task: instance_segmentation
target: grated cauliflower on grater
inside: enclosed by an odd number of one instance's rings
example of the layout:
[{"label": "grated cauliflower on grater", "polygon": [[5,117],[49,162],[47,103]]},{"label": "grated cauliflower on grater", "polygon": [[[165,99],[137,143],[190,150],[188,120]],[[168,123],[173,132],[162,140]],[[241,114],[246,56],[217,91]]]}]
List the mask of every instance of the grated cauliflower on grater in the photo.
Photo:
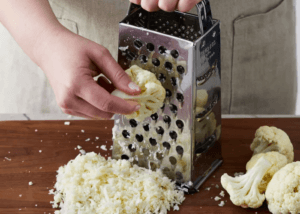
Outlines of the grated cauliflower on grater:
[{"label": "grated cauliflower on grater", "polygon": [[139,110],[129,115],[126,115],[126,118],[130,119],[134,119],[138,121],[142,121],[146,118],[157,112],[160,107],[162,107],[166,96],[166,92],[164,88],[158,80],[154,74],[135,65],[134,65],[125,71],[129,76],[132,80],[134,82],[141,88],[141,94],[137,96],[131,96],[119,90],[112,91],[112,95],[125,99],[131,100],[135,100],[142,106]]},{"label": "grated cauliflower on grater", "polygon": [[175,189],[175,183],[163,175],[161,171],[154,172],[137,166],[131,166],[130,162],[123,160],[114,160],[109,158],[108,160],[101,156],[92,152],[85,155],[79,155],[73,160],[66,165],[59,168],[57,176],[57,181],[55,185],[56,191],[50,190],[50,194],[54,194],[53,208],[61,208],[61,210],[56,211],[55,214],[71,214],[75,213],[86,214],[147,214],[165,214],[173,207],[175,208],[185,200],[184,193]]}]

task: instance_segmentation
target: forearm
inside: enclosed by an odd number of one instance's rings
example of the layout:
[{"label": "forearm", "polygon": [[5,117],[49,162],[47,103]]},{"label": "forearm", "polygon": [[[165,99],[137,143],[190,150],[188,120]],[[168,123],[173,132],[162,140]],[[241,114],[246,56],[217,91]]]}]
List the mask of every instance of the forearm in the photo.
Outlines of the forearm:
[{"label": "forearm", "polygon": [[0,0],[0,21],[8,30],[27,55],[35,62],[38,63],[39,59],[39,52],[40,46],[44,46],[47,39],[56,34],[64,28],[60,24],[56,18],[47,0]]}]

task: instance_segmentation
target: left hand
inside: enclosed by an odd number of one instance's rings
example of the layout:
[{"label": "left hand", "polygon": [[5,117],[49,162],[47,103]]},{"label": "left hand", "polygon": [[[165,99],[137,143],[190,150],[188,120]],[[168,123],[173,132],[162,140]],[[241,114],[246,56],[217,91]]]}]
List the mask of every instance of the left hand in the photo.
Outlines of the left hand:
[{"label": "left hand", "polygon": [[182,12],[187,12],[191,10],[196,4],[202,1],[203,0],[130,0],[130,2],[142,6],[142,8],[150,12],[156,11],[160,9],[169,12],[171,12],[175,10],[178,10]]}]

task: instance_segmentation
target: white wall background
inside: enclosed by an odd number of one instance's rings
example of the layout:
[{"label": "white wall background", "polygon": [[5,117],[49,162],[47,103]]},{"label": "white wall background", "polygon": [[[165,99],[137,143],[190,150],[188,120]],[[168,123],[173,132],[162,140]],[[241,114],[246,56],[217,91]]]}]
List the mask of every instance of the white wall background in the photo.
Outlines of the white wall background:
[{"label": "white wall background", "polygon": [[298,94],[297,103],[296,114],[299,115],[300,115],[300,2],[299,0],[295,0],[296,4],[296,8],[297,26],[297,54],[298,72]]}]

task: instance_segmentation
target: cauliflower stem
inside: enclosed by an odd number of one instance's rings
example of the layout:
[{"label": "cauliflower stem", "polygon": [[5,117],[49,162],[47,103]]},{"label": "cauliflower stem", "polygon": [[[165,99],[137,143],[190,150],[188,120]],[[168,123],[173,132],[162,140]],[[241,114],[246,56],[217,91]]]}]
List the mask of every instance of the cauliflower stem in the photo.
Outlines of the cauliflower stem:
[{"label": "cauliflower stem", "polygon": [[262,180],[265,174],[270,168],[273,165],[263,157],[261,157],[256,163],[253,168],[252,168],[245,174],[241,176],[237,177],[232,177],[225,173],[221,178],[221,183],[224,189],[226,189],[230,196],[231,201],[236,205],[244,207],[257,208],[261,206],[265,199],[265,195],[260,193],[258,187]]}]

